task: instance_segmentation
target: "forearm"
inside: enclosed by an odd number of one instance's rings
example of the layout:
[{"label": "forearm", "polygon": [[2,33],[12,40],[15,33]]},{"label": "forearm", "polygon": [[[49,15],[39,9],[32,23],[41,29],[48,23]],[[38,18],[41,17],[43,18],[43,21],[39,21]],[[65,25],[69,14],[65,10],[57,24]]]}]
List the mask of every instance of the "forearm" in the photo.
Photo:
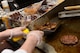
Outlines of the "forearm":
[{"label": "forearm", "polygon": [[20,49],[22,49],[29,53],[33,53],[32,52],[34,49],[37,43],[37,38],[34,37],[36,36],[32,36],[28,38],[25,42]]},{"label": "forearm", "polygon": [[2,37],[6,37],[10,36],[10,31],[8,30],[4,30],[6,31],[0,32],[0,39]]}]

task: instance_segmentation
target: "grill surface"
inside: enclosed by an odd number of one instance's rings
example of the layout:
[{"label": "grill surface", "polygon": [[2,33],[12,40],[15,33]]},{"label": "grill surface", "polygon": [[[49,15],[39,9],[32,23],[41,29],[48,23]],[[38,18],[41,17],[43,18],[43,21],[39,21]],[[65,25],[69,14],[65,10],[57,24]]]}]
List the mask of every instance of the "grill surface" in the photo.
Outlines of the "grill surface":
[{"label": "grill surface", "polygon": [[[80,18],[79,17],[76,17],[72,18],[62,19],[62,24],[60,28],[54,33],[50,35],[48,35],[46,39],[45,38],[46,42],[47,42],[54,47],[57,52],[60,53],[80,53]],[[61,35],[62,37],[64,35],[74,35],[78,37],[79,41],[76,45],[72,45],[68,46],[70,45],[65,45],[60,42]]]}]

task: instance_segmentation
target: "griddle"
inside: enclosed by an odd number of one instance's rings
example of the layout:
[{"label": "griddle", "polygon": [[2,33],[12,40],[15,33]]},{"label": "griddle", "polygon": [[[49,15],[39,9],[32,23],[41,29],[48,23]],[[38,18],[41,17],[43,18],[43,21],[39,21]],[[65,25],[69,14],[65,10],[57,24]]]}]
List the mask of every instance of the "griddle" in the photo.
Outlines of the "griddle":
[{"label": "griddle", "polygon": [[[54,33],[46,37],[46,42],[54,47],[57,52],[58,53],[80,53],[80,17],[73,17],[75,18],[71,17],[69,18],[65,19],[67,18],[63,19],[60,20],[62,20],[62,24],[60,28]],[[65,45],[60,42],[60,38],[65,35],[74,35],[78,37],[79,41],[77,44],[73,45]]]}]

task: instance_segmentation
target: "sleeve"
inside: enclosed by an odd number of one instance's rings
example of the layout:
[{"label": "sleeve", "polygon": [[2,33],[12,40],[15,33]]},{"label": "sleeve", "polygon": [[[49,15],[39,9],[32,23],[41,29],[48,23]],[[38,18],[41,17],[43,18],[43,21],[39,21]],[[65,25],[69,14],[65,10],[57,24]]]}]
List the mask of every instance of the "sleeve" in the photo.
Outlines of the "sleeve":
[{"label": "sleeve", "polygon": [[28,53],[24,50],[20,49],[15,51],[13,52],[15,53]]},{"label": "sleeve", "polygon": [[9,49],[5,49],[0,53],[13,53],[14,51]]},{"label": "sleeve", "polygon": [[15,51],[8,49],[3,50],[1,53],[28,53],[26,51],[21,49]]}]

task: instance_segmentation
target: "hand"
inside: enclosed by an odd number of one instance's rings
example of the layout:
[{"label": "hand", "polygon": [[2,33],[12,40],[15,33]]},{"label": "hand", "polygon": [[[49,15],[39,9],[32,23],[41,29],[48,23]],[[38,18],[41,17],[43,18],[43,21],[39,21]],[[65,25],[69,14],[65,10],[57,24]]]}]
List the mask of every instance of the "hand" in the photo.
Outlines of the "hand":
[{"label": "hand", "polygon": [[43,31],[35,30],[33,31],[32,31],[27,35],[27,39],[28,38],[32,36],[36,37],[38,42],[37,43],[37,47],[39,45],[41,41],[44,34],[44,32]]},{"label": "hand", "polygon": [[26,27],[15,27],[17,28],[9,29],[9,34],[13,36],[17,36],[25,34],[22,32],[25,28],[26,30]]}]

